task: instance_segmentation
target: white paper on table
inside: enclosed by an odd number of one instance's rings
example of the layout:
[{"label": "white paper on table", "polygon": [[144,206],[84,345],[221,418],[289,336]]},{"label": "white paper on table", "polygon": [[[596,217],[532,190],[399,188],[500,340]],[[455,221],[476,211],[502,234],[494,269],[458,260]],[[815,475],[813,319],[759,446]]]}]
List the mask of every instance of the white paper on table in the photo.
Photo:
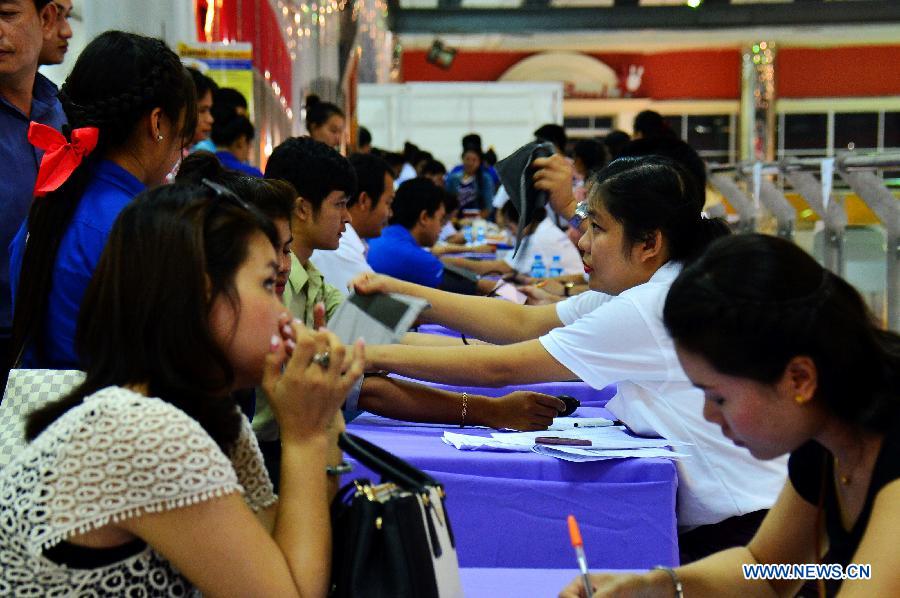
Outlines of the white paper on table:
[{"label": "white paper on table", "polygon": [[577,417],[556,417],[548,428],[551,431],[557,431],[570,430],[578,428],[587,428],[606,427],[613,426],[615,422],[609,419],[596,417],[595,418]]},{"label": "white paper on table", "polygon": [[677,459],[691,456],[686,454],[659,448],[643,448],[627,450],[592,450],[588,447],[534,445],[533,452],[572,462],[587,462],[611,459],[640,457],[645,458],[664,458]]},{"label": "white paper on table", "polygon": [[493,438],[463,434],[445,431],[442,437],[444,442],[453,446],[459,450],[476,450],[499,451],[530,452],[533,445],[517,444],[510,444]]},{"label": "white paper on table", "polygon": [[682,446],[687,443],[674,441],[663,438],[650,438],[636,437],[626,433],[623,426],[608,426],[596,428],[579,428],[554,432],[549,435],[547,431],[510,433],[496,432],[491,434],[493,439],[513,446],[535,446],[536,437],[550,436],[591,441],[591,447],[578,447],[586,449],[617,449],[662,448],[672,446]]}]

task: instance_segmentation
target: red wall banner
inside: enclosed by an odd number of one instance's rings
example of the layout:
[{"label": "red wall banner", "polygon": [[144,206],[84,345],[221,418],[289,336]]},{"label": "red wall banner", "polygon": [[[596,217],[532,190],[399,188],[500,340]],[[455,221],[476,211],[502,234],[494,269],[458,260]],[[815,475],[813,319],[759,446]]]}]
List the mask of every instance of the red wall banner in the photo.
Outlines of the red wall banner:
[{"label": "red wall banner", "polygon": [[[776,82],[777,96],[787,98],[818,97],[855,97],[900,95],[900,45],[827,48],[780,48],[777,55]],[[659,52],[651,54],[627,53],[588,53],[623,76],[631,65],[644,66],[643,80],[638,96],[660,100],[673,99],[738,99],[740,95],[741,52],[736,49]],[[450,69],[443,69],[426,62],[426,51],[408,50],[403,53],[402,77],[406,81],[496,81],[506,70],[535,53],[525,52],[475,51],[459,50]]]}]

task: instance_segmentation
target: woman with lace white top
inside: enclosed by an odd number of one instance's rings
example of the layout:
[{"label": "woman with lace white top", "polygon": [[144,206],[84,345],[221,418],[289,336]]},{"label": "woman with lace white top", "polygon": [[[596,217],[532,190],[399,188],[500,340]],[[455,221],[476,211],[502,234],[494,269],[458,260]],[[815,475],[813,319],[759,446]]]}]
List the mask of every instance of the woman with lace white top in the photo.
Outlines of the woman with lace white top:
[{"label": "woman with lace white top", "polygon": [[[77,344],[87,372],[84,382],[61,399],[30,413],[25,427],[30,443],[0,474],[0,595],[135,595],[152,596],[219,595],[326,596],[331,563],[326,466],[339,460],[333,423],[348,388],[362,372],[362,345],[348,352],[329,332],[310,333],[288,317],[275,294],[277,234],[271,222],[237,196],[210,186],[169,185],[141,194],[119,215],[85,298],[79,320]],[[281,501],[274,496],[252,431],[229,393],[262,383],[282,429]]]}]

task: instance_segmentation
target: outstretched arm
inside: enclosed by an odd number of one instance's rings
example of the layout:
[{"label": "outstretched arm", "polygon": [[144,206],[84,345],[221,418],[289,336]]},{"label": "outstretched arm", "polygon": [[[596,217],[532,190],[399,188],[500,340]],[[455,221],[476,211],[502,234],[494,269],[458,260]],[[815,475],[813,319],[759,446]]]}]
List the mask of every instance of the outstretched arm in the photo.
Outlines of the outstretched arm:
[{"label": "outstretched arm", "polygon": [[[555,397],[531,391],[517,391],[501,397],[489,397],[470,393],[465,397],[460,393],[443,390],[424,385],[382,376],[368,376],[364,382],[359,401],[359,407],[375,414],[400,420],[432,423],[478,425],[496,428],[508,428],[527,431],[546,429],[565,407],[564,403]],[[467,413],[463,419],[463,406]]]},{"label": "outstretched arm", "polygon": [[505,274],[512,273],[513,269],[505,261],[499,260],[481,260],[458,257],[446,256],[441,258],[442,262],[450,265],[464,268],[479,275],[496,274]]},{"label": "outstretched arm", "polygon": [[367,365],[372,369],[380,369],[419,379],[444,383],[494,387],[516,384],[572,380],[578,377],[551,356],[537,339],[509,345],[484,345],[453,347],[431,347],[400,345],[385,345],[367,348]]},{"label": "outstretched arm", "polygon": [[525,306],[492,298],[461,295],[422,286],[378,274],[365,274],[353,280],[354,289],[361,294],[384,292],[400,293],[420,297],[428,301],[432,307],[421,314],[424,321],[438,323],[473,337],[498,344],[513,343],[536,338],[561,325],[555,306]]}]

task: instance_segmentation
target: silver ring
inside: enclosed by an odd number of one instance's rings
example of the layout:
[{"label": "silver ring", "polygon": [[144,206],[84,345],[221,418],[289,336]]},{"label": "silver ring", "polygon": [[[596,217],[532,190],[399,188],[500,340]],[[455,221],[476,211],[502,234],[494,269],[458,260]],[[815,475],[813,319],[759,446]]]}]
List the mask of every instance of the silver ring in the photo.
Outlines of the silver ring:
[{"label": "silver ring", "polygon": [[316,353],[312,358],[312,363],[315,363],[324,368],[328,368],[330,364],[330,352],[326,351],[322,353]]}]

